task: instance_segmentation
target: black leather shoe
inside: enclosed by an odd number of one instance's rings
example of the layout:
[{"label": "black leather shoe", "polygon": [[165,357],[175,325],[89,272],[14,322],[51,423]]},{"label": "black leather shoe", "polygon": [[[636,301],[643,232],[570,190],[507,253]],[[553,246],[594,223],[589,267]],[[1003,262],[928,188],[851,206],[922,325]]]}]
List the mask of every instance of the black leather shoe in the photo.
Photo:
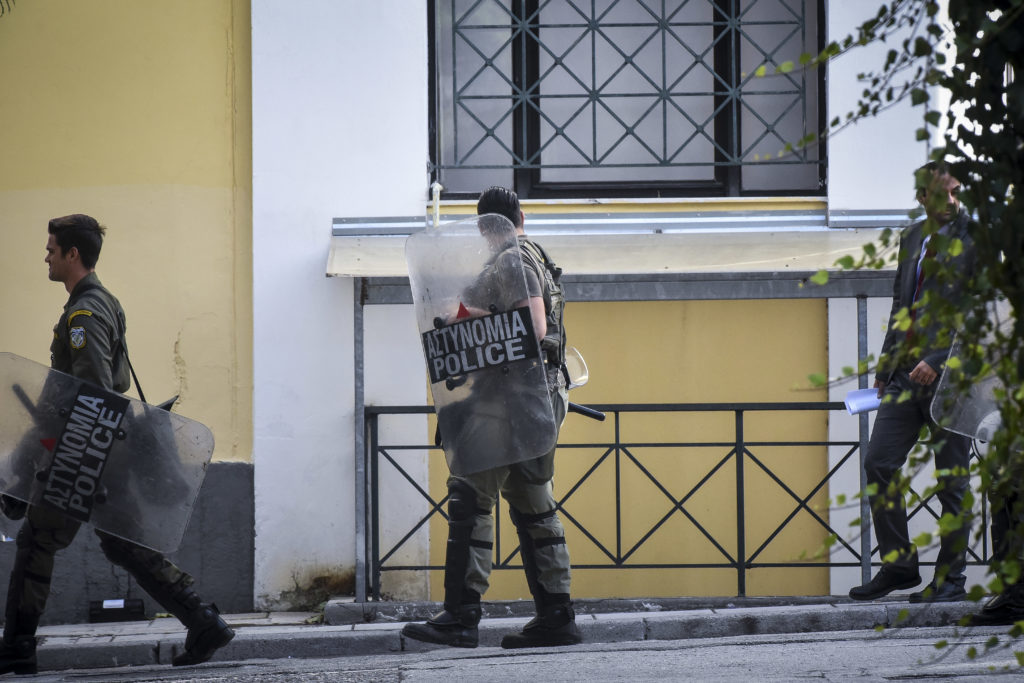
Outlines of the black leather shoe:
[{"label": "black leather shoe", "polygon": [[214,604],[205,604],[200,605],[190,620],[184,652],[172,658],[172,666],[194,665],[208,661],[216,650],[228,644],[233,638],[235,633],[219,615],[219,611]]},{"label": "black leather shoe", "polygon": [[463,605],[459,610],[458,615],[446,610],[439,613],[423,624],[415,623],[406,624],[401,631],[402,635],[417,641],[466,648],[477,648],[479,640],[478,629],[481,613],[479,605]]},{"label": "black leather shoe", "polygon": [[868,583],[852,588],[849,592],[849,597],[855,600],[873,600],[884,596],[895,590],[904,590],[916,587],[922,580],[917,571],[896,570],[883,567]]},{"label": "black leather shoe", "polygon": [[940,586],[936,586],[934,579],[923,590],[912,593],[907,597],[910,603],[918,603],[955,602],[966,600],[966,591],[962,586],[945,580]]},{"label": "black leather shoe", "polygon": [[572,645],[582,642],[582,637],[575,621],[575,615],[571,605],[554,605],[548,607],[526,624],[520,633],[506,635],[502,640],[501,647],[507,649],[514,649],[534,647],[546,647]]},{"label": "black leather shoe", "polygon": [[1011,625],[1020,621],[1024,621],[1024,588],[1016,585],[990,599],[979,612],[971,617],[968,625],[975,626],[1002,625]]},{"label": "black leather shoe", "polygon": [[36,643],[35,637],[27,636],[18,636],[12,643],[5,640],[0,641],[0,674],[13,673],[19,675],[37,674]]}]

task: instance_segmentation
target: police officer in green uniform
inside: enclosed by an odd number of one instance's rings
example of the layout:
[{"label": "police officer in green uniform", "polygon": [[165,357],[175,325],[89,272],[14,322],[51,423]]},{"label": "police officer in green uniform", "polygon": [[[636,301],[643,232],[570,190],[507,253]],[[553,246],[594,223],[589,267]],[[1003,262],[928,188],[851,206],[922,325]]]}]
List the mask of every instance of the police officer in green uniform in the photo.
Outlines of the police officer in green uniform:
[{"label": "police officer in green uniform", "polygon": [[[503,637],[502,648],[571,645],[582,641],[570,598],[569,554],[552,491],[554,448],[549,452],[533,459],[464,476],[450,476],[447,483],[449,528],[444,583],[444,610],[424,623],[406,624],[402,635],[420,641],[470,648],[478,646],[478,626],[481,616],[480,599],[489,586],[494,530],[493,511],[499,491],[509,504],[512,520],[516,527],[524,569],[537,614],[520,632]],[[535,331],[546,359],[548,384],[556,424],[560,424],[567,412],[567,391],[562,371],[565,349],[563,320],[564,296],[559,280],[561,273],[541,247],[530,240],[523,230],[524,217],[515,192],[495,186],[481,193],[476,213],[504,215],[515,226]]]},{"label": "police officer in green uniform", "polygon": [[[100,282],[94,270],[101,248],[105,229],[92,217],[76,214],[50,220],[45,262],[49,265],[49,279],[63,284],[70,295],[55,329],[51,349],[51,367],[107,389],[123,393],[131,386],[124,342],[125,316],[120,303]],[[72,543],[81,523],[48,508],[29,506],[16,540],[17,550],[8,588],[3,639],[0,645],[0,673],[36,673],[36,630],[49,594],[55,554]],[[215,605],[203,602],[192,587],[193,578],[168,561],[161,553],[96,530],[107,559],[130,572],[141,587],[188,628],[184,652],[173,658],[173,665],[190,665],[208,660],[215,650],[227,644],[235,635],[219,615]],[[4,509],[11,516],[14,505]]]}]

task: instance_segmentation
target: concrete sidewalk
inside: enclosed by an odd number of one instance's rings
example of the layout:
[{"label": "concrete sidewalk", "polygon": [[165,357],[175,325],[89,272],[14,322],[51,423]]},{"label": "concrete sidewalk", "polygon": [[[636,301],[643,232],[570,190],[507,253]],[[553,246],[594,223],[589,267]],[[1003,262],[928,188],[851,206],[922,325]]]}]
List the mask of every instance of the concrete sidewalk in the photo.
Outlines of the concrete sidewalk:
[{"label": "concrete sidewalk", "polygon": [[[744,635],[838,631],[891,627],[948,626],[981,606],[970,602],[914,606],[899,599],[862,603],[827,596],[816,598],[716,599],[577,601],[577,621],[587,643],[612,643],[652,640],[673,640]],[[223,615],[236,632],[235,640],[215,654],[214,661],[237,661],[291,657],[308,658],[417,652],[438,647],[401,638],[400,631],[406,621],[421,619],[440,607],[435,603],[355,603],[349,600],[331,600],[323,613],[259,613]],[[175,618],[161,618],[148,621],[50,626],[40,627],[39,665],[41,671],[166,664],[183,648],[185,631]],[[532,615],[532,603],[485,603],[485,616],[480,625],[480,647],[498,647],[502,635],[519,630]]]}]

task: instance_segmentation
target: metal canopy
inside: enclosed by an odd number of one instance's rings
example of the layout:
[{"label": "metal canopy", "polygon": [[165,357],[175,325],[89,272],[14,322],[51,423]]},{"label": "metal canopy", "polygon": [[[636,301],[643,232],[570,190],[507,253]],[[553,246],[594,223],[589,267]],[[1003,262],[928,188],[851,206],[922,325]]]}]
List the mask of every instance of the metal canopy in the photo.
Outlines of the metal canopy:
[{"label": "metal canopy", "polygon": [[[699,274],[687,273],[656,275],[631,274],[609,275],[564,275],[563,281],[568,302],[629,301],[770,299],[886,297],[892,295],[892,272],[886,271],[832,272],[826,285],[813,284],[809,279],[815,272],[764,272]],[[412,304],[408,279],[404,277],[357,278],[358,301],[363,305],[392,304]]]}]

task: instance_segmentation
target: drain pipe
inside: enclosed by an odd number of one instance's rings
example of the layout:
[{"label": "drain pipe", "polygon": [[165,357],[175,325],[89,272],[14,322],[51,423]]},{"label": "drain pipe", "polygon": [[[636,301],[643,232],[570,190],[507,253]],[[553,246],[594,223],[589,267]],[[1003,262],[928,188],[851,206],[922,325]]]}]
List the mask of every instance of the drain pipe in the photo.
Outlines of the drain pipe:
[{"label": "drain pipe", "polygon": [[436,228],[439,224],[440,194],[444,187],[438,182],[436,181],[431,184],[432,200],[432,206],[433,226]]}]

